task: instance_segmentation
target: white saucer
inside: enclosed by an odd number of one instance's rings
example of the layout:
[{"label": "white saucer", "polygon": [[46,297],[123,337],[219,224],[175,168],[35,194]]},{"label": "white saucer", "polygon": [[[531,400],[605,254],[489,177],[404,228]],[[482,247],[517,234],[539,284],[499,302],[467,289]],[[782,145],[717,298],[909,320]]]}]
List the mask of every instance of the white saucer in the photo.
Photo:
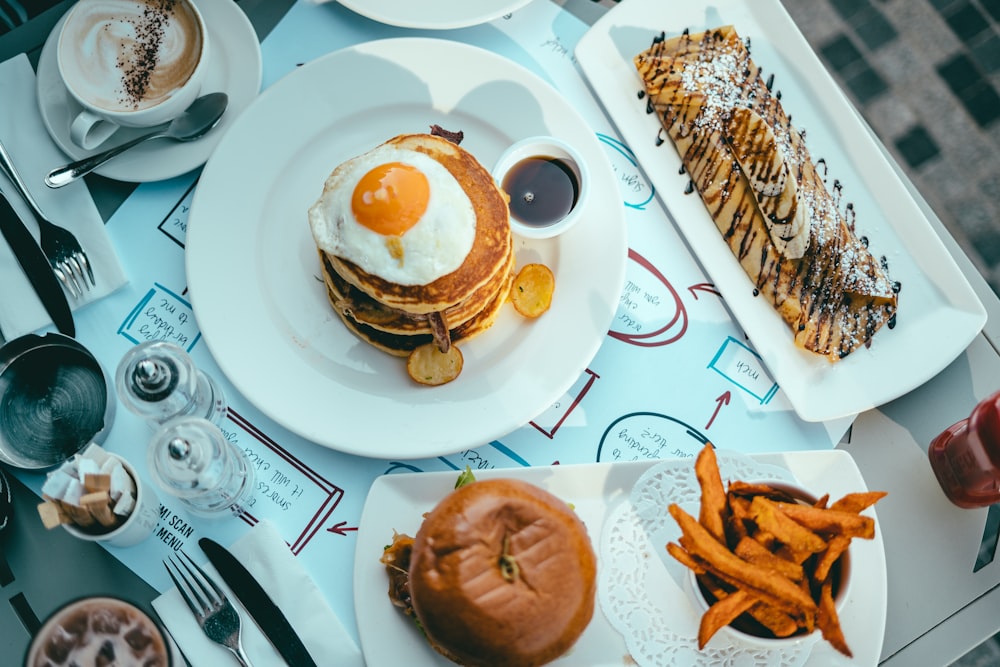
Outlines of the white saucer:
[{"label": "white saucer", "polygon": [[[245,13],[231,0],[200,0],[198,4],[208,28],[211,44],[211,57],[203,88],[204,92],[223,91],[229,95],[229,106],[218,126],[200,140],[188,143],[158,140],[141,144],[95,170],[100,175],[121,181],[142,182],[162,180],[183,174],[204,164],[228,127],[259,93],[262,79],[262,56],[256,33]],[[70,122],[81,108],[70,96],[58,74],[56,47],[64,16],[53,29],[43,48],[37,67],[37,94],[42,120],[54,141],[71,160],[76,160],[125,142],[148,131],[122,127],[106,142],[96,149],[85,150],[73,143],[69,135]]]},{"label": "white saucer", "polygon": [[451,0],[424,0],[420,3],[409,0],[339,0],[340,4],[357,13],[371,19],[385,24],[408,28],[425,29],[451,29],[469,27],[488,22],[515,11],[528,4],[529,0],[464,0],[458,3]]}]

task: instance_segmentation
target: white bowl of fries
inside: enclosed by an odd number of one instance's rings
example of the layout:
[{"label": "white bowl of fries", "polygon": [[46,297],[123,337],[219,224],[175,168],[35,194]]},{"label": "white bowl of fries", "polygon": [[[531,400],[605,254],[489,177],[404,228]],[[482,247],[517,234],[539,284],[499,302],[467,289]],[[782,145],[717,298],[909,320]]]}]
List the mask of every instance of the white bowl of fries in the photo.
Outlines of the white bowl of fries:
[{"label": "white bowl of fries", "polygon": [[[704,619],[708,613],[707,628],[718,625],[718,632],[733,644],[773,650],[796,644],[811,644],[822,638],[822,632],[814,620],[810,622],[780,608],[780,604],[787,604],[799,613],[801,602],[780,598],[773,604],[768,604],[755,595],[741,593],[742,602],[738,600],[713,608],[715,604],[736,591],[739,587],[710,572],[700,573],[688,568],[683,589]],[[823,584],[829,580],[834,611],[839,615],[847,601],[851,584],[850,549],[828,548],[825,543],[812,545],[809,549],[791,549],[770,531],[747,518],[750,531],[736,539],[730,538],[733,553],[744,561],[784,576],[801,587],[810,586],[809,596],[815,601],[820,599]],[[776,510],[784,503],[793,503],[815,508],[817,499],[802,487],[770,481],[748,485],[747,495],[741,497],[747,500],[746,513],[756,497],[763,498],[758,504],[767,504],[771,517],[782,517]],[[785,540],[811,541],[812,532],[805,528],[797,538],[785,536]],[[796,532],[800,524],[794,522],[783,529]],[[749,579],[756,575],[745,573]]]},{"label": "white bowl of fries", "polygon": [[702,650],[717,633],[734,645],[758,650],[796,646],[801,650],[822,639],[850,658],[849,640],[840,628],[839,615],[850,595],[851,579],[850,546],[853,539],[873,539],[875,532],[874,519],[861,513],[886,494],[879,492],[852,493],[833,501],[827,496],[818,498],[809,490],[788,483],[729,481],[724,486],[710,444],[699,455],[694,466],[702,494],[700,503],[684,506],[674,503],[668,509],[680,528],[680,536],[666,546],[670,555],[687,568],[684,588],[694,607],[701,615],[698,631],[698,647]]}]

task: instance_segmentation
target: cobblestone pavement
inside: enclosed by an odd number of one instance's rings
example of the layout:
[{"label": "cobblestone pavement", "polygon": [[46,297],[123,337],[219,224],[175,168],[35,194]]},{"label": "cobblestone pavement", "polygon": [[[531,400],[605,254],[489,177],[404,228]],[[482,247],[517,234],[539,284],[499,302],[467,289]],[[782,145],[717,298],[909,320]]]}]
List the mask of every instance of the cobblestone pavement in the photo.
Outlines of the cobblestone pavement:
[{"label": "cobblestone pavement", "polygon": [[815,51],[939,217],[992,286],[1000,294],[1000,72],[1000,0],[781,0]]}]

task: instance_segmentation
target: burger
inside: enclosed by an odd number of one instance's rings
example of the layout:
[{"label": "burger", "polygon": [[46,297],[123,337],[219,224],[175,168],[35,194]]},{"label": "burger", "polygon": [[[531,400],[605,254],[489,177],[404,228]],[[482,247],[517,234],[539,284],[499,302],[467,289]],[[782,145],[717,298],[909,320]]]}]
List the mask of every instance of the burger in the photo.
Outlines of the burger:
[{"label": "burger", "polygon": [[504,477],[461,484],[428,513],[414,538],[397,532],[381,557],[389,576],[389,598],[414,620],[432,647],[450,660],[463,666],[540,666],[559,658],[573,646],[593,617],[596,588],[596,557],[585,526],[567,502],[532,484]]}]

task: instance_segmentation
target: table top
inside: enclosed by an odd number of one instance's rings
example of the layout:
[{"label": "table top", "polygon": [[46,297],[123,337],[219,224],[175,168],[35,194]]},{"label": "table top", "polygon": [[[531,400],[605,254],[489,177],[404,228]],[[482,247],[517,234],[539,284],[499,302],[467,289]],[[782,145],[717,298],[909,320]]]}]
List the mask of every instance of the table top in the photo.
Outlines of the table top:
[{"label": "table top", "polygon": [[[946,501],[926,462],[927,443],[945,427],[966,416],[978,400],[997,390],[1000,376],[1000,301],[900,170],[900,174],[988,311],[987,325],[965,353],[928,383],[892,402],[859,415],[838,446],[852,454],[870,488],[889,490],[889,500],[877,508],[888,562],[888,616],[881,662],[889,665],[945,664],[1000,629],[1000,591],[1000,568],[995,561],[977,565],[983,539],[989,513],[985,510],[961,510]],[[16,513],[11,526],[0,535],[0,590],[10,604],[0,606],[0,646],[6,655],[19,655],[29,637],[20,620],[43,616],[70,597],[111,590],[145,603],[159,592],[100,546],[76,540],[62,531],[43,531],[34,508],[38,500],[31,489],[14,479]],[[0,62],[25,51],[36,64],[43,41],[71,2],[64,2],[0,38]],[[242,0],[238,3],[249,18],[263,41],[293,3],[289,0]],[[110,219],[136,187],[93,175],[86,179],[103,219]],[[589,24],[615,3],[568,0],[558,3]],[[77,576],[85,563],[87,577]]]}]

